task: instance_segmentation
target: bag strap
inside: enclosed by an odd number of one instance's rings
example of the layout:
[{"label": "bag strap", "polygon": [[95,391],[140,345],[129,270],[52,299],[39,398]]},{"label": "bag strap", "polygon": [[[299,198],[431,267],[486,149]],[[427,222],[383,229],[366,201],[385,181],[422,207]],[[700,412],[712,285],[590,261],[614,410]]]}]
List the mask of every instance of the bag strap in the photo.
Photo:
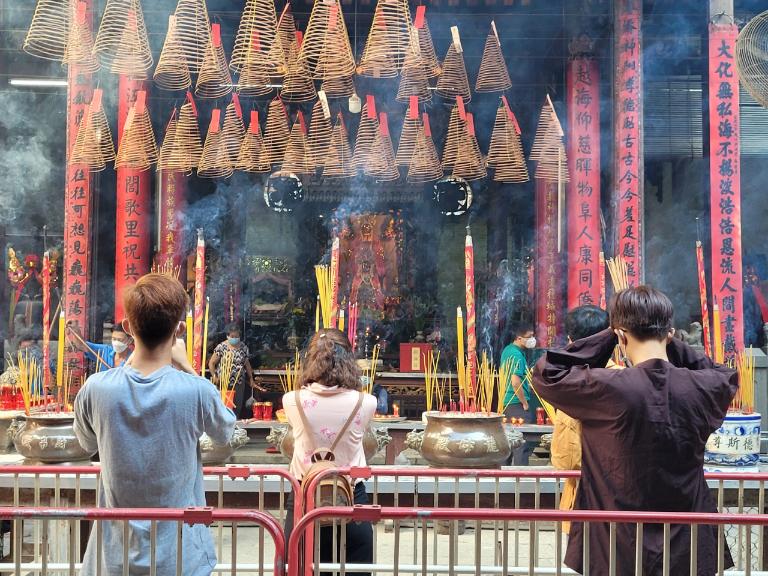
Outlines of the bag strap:
[{"label": "bag strap", "polygon": [[[310,444],[310,448],[314,451],[316,450],[314,439],[314,435],[311,430],[305,413],[303,409],[301,401],[300,391],[298,388],[295,392],[295,400],[298,412],[307,435],[308,440]],[[359,392],[357,403],[354,409],[339,432],[329,451],[333,453],[339,442],[350,426],[362,405],[364,397],[363,393]]]}]

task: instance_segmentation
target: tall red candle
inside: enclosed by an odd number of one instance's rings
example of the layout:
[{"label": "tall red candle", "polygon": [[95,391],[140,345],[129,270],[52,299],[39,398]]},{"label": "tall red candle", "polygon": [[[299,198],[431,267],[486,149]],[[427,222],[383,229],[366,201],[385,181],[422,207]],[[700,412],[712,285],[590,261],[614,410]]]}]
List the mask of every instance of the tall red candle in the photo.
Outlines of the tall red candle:
[{"label": "tall red candle", "polygon": [[340,280],[339,276],[340,258],[340,245],[338,237],[334,237],[332,245],[331,256],[331,282],[332,286],[331,303],[331,326],[335,328],[337,324],[339,305],[339,286]]},{"label": "tall red candle", "polygon": [[41,277],[42,291],[42,317],[43,363],[42,369],[43,375],[44,390],[47,395],[48,389],[49,391],[51,374],[49,369],[50,365],[50,289],[51,280],[49,252],[45,251],[43,258]]},{"label": "tall red candle", "polygon": [[473,402],[476,396],[477,354],[476,327],[475,292],[474,251],[472,238],[469,226],[467,226],[467,232],[465,240],[465,293],[467,316],[466,328],[467,334],[467,360],[469,368],[470,379],[468,383],[470,400],[468,401]]},{"label": "tall red candle", "polygon": [[206,288],[205,275],[205,243],[202,229],[197,229],[198,236],[196,253],[195,274],[195,285],[193,319],[193,366],[196,373],[200,373],[202,357],[203,333],[203,326],[205,303],[205,292]]}]

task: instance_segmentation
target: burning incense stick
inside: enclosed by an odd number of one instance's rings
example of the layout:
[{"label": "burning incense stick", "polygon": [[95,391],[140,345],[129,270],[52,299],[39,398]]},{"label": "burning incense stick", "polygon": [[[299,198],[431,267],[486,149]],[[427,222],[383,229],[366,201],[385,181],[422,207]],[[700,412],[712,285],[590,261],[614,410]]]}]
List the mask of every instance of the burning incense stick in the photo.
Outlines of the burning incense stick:
[{"label": "burning incense stick", "polygon": [[607,259],[606,262],[615,293],[617,293],[628,288],[629,288],[628,269],[626,261],[620,256]]},{"label": "burning incense stick", "polygon": [[436,356],[430,349],[426,354],[424,375],[425,383],[426,403],[427,411],[433,411],[433,400],[437,400],[438,410],[443,406],[443,395],[444,389],[438,381],[437,374],[439,359],[439,351]]},{"label": "burning incense stick", "polygon": [[730,406],[730,410],[739,411],[745,414],[751,414],[754,410],[754,391],[755,379],[754,356],[751,348],[747,351],[742,351],[736,355],[734,362],[739,378],[739,389]]},{"label": "burning incense stick", "polygon": [[298,387],[299,378],[301,370],[301,357],[298,349],[296,349],[293,363],[289,362],[285,364],[285,375],[279,375],[279,379],[284,393],[295,391]]},{"label": "burning incense stick", "polygon": [[[539,401],[544,409],[550,421],[554,423],[556,415],[556,411],[554,407],[542,398],[538,393],[533,385],[531,383],[530,387],[533,391]],[[526,374],[526,378],[529,382],[533,382],[533,372],[531,368],[528,368]]]},{"label": "burning incense stick", "polygon": [[180,277],[181,268],[180,265],[174,265],[172,260],[168,259],[163,262],[163,264],[158,264],[156,260],[152,265],[151,269],[151,273],[161,274],[178,280]]},{"label": "burning incense stick", "polygon": [[209,297],[206,295],[205,312],[204,316],[203,335],[202,358],[200,373],[201,377],[205,377],[207,357],[208,338],[209,320],[209,314],[210,306]]}]

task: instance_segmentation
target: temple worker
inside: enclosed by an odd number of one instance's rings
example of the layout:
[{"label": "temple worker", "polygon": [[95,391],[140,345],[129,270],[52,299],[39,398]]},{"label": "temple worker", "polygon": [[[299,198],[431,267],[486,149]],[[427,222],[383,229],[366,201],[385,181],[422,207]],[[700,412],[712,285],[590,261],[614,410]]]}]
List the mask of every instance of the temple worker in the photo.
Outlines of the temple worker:
[{"label": "temple worker", "polygon": [[[508,366],[509,374],[509,380],[506,384],[506,391],[504,399],[504,414],[509,419],[521,419],[525,423],[531,423],[532,419],[529,405],[531,392],[528,374],[528,365],[524,351],[536,348],[536,341],[532,325],[525,323],[520,323],[511,327],[512,342],[503,349],[500,360],[500,366]],[[527,442],[515,450],[507,464],[522,465],[527,465],[529,456],[535,447],[535,443]]]},{"label": "temple worker", "polygon": [[245,384],[249,383],[250,387],[265,391],[255,383],[251,364],[249,358],[249,347],[241,340],[241,329],[238,324],[233,323],[226,326],[226,339],[216,346],[209,361],[208,367],[212,376],[212,381],[216,384],[220,384],[222,359],[228,358],[231,363],[231,370],[227,384],[229,388],[235,390],[234,398],[235,412],[242,420],[249,418],[253,415],[247,411],[248,389]]},{"label": "temple worker", "polygon": [[[183,320],[188,304],[187,294],[177,280],[161,274],[149,274],[127,289],[124,298],[126,318],[123,322],[124,330],[135,340],[135,350],[128,365],[92,375],[75,398],[75,431],[82,446],[88,451],[99,452],[101,464],[98,507],[111,508],[185,508],[206,506],[198,438],[205,432],[217,445],[231,440],[236,418],[224,405],[215,387],[207,380],[196,375],[187,360],[185,343],[177,337],[185,332]],[[123,522],[103,522],[100,527],[102,534],[101,567],[97,566],[97,530],[92,529],[80,573],[87,576],[98,573],[113,576],[123,574]],[[208,576],[217,562],[211,534],[206,526],[182,524],[183,565],[179,571],[186,576]],[[125,572],[134,575],[150,575],[150,521],[131,521],[128,525],[128,563]],[[176,522],[158,522],[155,543],[156,575],[176,575],[177,527]]]},{"label": "temple worker", "polygon": [[[548,351],[537,363],[532,384],[542,398],[582,423],[582,475],[574,508],[581,510],[606,510],[716,513],[716,505],[705,482],[703,467],[706,439],[722,424],[729,405],[739,386],[736,371],[716,364],[672,335],[673,306],[665,294],[646,285],[620,291],[610,305],[610,328],[570,344],[566,349]],[[589,574],[599,576],[609,574],[610,537],[608,523],[592,523],[589,532]],[[663,574],[663,526],[646,524],[643,528],[642,574],[653,576]],[[618,523],[616,535],[616,574],[635,574],[636,525]],[[717,532],[715,526],[698,526],[697,576],[711,576],[717,572]],[[690,528],[684,525],[671,525],[670,575],[689,575]],[[583,574],[583,523],[573,522],[565,562],[571,569]],[[627,366],[623,371],[604,368],[618,345]],[[726,550],[725,567],[733,566],[730,555]]]},{"label": "temple worker", "polygon": [[133,342],[131,336],[127,334],[121,323],[114,324],[111,331],[111,339],[110,344],[99,344],[84,340],[78,326],[68,322],[67,327],[72,334],[70,338],[71,343],[79,350],[85,353],[86,358],[97,363],[97,372],[123,366],[131,356],[133,349]]},{"label": "temple worker", "polygon": [[[299,391],[286,393],[282,401],[284,410],[294,434],[295,447],[290,466],[291,472],[300,482],[311,465],[311,456],[316,449],[331,449],[338,467],[366,466],[363,444],[363,437],[376,410],[377,402],[375,397],[360,391],[361,374],[347,336],[337,329],[322,329],[311,338],[302,367]],[[346,562],[369,564],[373,562],[373,531],[370,522],[350,522],[346,527]],[[321,562],[332,562],[333,527],[323,527],[320,532]],[[354,488],[354,504],[369,504],[364,482],[359,479]],[[293,493],[288,498],[285,532],[287,542],[293,527]]]}]

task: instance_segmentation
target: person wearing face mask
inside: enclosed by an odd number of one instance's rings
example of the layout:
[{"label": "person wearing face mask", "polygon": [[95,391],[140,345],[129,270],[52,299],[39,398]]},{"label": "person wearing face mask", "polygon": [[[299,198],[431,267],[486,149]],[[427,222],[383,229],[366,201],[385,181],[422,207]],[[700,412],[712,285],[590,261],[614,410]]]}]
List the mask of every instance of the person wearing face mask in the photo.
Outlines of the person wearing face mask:
[{"label": "person wearing face mask", "polygon": [[[527,374],[528,370],[527,360],[524,351],[536,348],[536,341],[532,327],[527,324],[520,324],[511,328],[513,340],[502,352],[500,362],[502,366],[508,364],[510,376],[507,384],[504,402],[504,413],[507,418],[522,419],[526,423],[530,423],[532,419],[529,405],[531,392]],[[521,447],[516,449],[512,455],[509,463],[517,465],[527,465],[528,457],[534,448],[533,444],[527,442]]]},{"label": "person wearing face mask", "polygon": [[249,347],[241,341],[241,330],[238,324],[233,323],[226,327],[227,338],[215,347],[208,365],[214,384],[219,384],[221,359],[227,356],[231,356],[232,362],[231,382],[227,384],[235,388],[234,402],[235,406],[234,410],[240,419],[246,419],[251,417],[246,408],[246,402],[249,396],[245,385],[246,381],[254,388],[262,389],[258,387],[254,381],[253,373],[249,358]]},{"label": "person wearing face mask", "polygon": [[125,331],[121,322],[113,324],[110,344],[100,344],[84,341],[78,328],[75,324],[69,323],[67,328],[74,333],[74,337],[69,340],[79,350],[85,353],[86,358],[96,363],[98,372],[125,365],[132,353],[132,339]]},{"label": "person wearing face mask", "polygon": [[[652,287],[640,286],[620,291],[610,306],[610,328],[571,344],[563,350],[548,350],[535,367],[532,384],[542,398],[581,422],[582,474],[574,508],[580,510],[600,510],[716,513],[716,505],[704,479],[703,462],[706,442],[712,432],[721,426],[729,405],[738,388],[737,371],[715,363],[672,335],[673,306],[667,296]],[[656,576],[664,572],[664,526],[644,524],[642,539],[642,574]],[[589,574],[600,576],[609,574],[610,533],[608,524],[592,523],[589,530]],[[668,529],[671,546],[668,574],[689,576],[691,527],[675,524]],[[615,532],[616,574],[635,574],[636,526],[619,523]],[[718,567],[718,540],[716,527],[699,525],[696,576],[714,575]],[[572,523],[565,565],[583,574],[583,523]],[[605,368],[617,345],[627,360],[627,368],[618,371]],[[726,545],[723,560],[726,569],[734,564]]]}]

